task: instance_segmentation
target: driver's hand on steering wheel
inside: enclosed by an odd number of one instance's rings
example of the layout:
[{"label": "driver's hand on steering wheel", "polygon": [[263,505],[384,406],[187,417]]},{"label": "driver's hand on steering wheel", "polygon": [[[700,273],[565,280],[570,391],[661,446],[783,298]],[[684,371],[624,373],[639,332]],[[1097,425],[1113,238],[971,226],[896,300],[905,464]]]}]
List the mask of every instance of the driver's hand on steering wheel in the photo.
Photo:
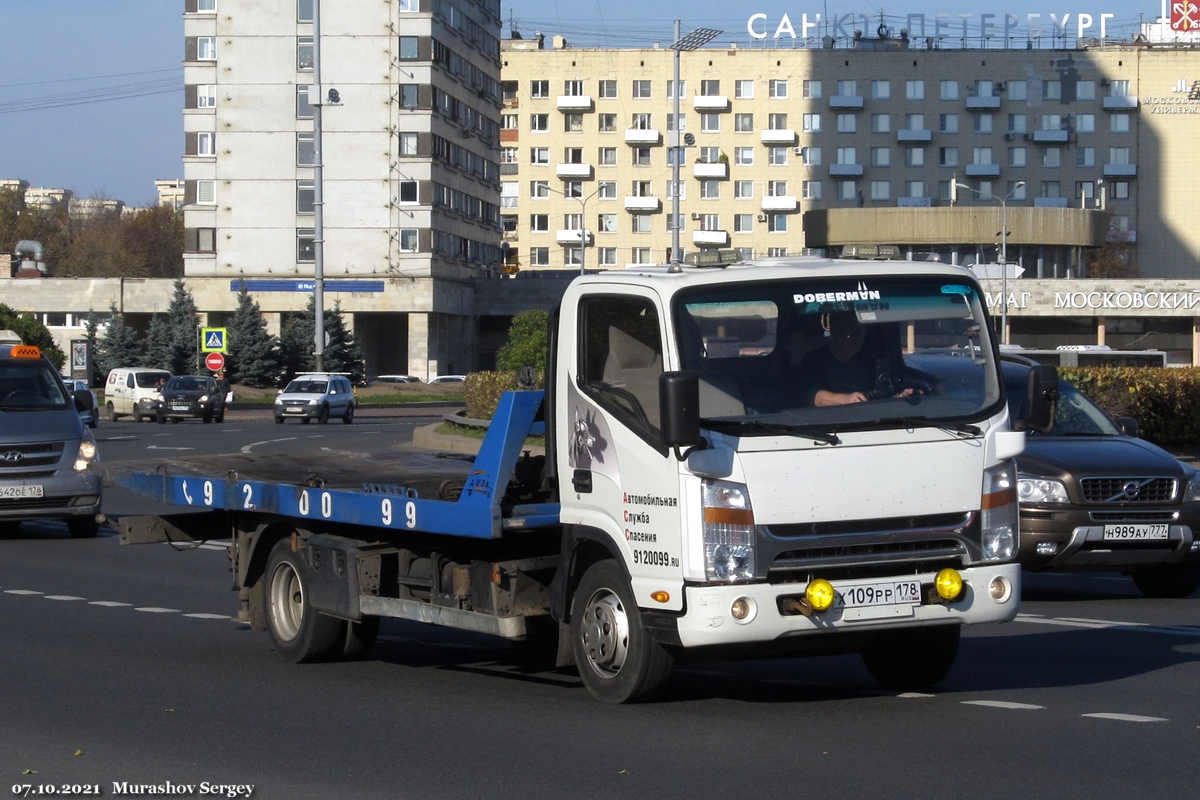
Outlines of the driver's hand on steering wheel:
[{"label": "driver's hand on steering wheel", "polygon": [[839,393],[826,390],[819,390],[814,397],[814,406],[831,406],[867,402],[869,398],[862,392]]}]

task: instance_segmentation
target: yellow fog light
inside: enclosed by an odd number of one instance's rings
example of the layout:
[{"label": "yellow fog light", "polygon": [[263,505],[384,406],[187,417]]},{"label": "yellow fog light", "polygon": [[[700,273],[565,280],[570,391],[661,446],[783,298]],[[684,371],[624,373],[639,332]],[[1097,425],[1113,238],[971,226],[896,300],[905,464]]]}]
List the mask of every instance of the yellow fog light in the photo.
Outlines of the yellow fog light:
[{"label": "yellow fog light", "polygon": [[829,581],[822,579],[816,579],[808,584],[805,593],[806,600],[814,610],[820,612],[827,610],[833,604],[836,594],[833,586]]},{"label": "yellow fog light", "polygon": [[938,573],[935,580],[936,591],[940,597],[948,601],[953,601],[961,595],[963,588],[963,581],[959,573],[955,570],[951,568],[945,568]]}]

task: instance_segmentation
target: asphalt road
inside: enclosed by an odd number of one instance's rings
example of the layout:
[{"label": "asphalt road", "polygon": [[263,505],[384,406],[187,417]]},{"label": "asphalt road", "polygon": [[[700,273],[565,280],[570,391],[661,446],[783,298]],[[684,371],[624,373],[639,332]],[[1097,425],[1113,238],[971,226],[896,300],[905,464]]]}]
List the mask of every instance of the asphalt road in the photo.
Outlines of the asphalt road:
[{"label": "asphalt road", "polygon": [[[182,786],[253,784],[255,798],[389,797],[731,797],[835,794],[840,797],[1194,796],[1200,724],[1200,600],[1145,600],[1123,576],[1028,577],[1017,622],[969,630],[953,672],[934,694],[902,695],[877,689],[855,656],[681,665],[664,700],[647,706],[607,707],[593,701],[573,674],[542,669],[502,640],[388,620],[370,659],[356,663],[289,665],[273,655],[268,639],[229,619],[237,607],[221,545],[177,551],[164,544],[121,548],[110,529],[94,540],[71,540],[59,524],[42,522],[0,542],[0,766],[12,787],[97,786],[106,797],[143,784]],[[357,419],[353,425],[277,425],[244,411],[223,425],[103,423],[97,431],[105,460],[152,458],[155,449],[187,447],[198,453],[250,447],[269,452],[403,442],[424,419],[390,414]],[[108,513],[138,512],[138,500],[109,494]]]}]

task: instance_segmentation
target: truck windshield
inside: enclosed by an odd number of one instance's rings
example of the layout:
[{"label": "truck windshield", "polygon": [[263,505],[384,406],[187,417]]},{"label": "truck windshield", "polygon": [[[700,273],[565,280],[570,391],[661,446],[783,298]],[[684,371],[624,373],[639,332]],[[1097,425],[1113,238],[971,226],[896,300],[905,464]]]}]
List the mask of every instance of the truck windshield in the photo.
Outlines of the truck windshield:
[{"label": "truck windshield", "polygon": [[56,373],[49,363],[42,359],[13,359],[0,362],[0,412],[59,410],[72,406]]},{"label": "truck windshield", "polygon": [[752,434],[779,433],[782,425],[833,431],[895,425],[963,425],[994,413],[1003,394],[984,309],[977,288],[965,279],[940,276],[905,276],[892,278],[832,278],[725,285],[680,294],[673,311],[682,368],[699,373],[701,390],[700,417]]}]

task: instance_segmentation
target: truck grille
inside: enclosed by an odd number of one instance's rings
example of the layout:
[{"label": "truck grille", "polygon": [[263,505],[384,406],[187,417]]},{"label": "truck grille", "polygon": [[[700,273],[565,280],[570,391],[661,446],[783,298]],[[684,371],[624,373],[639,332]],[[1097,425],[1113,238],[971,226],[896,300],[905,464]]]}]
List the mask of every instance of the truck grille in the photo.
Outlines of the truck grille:
[{"label": "truck grille", "polygon": [[1176,497],[1177,484],[1175,479],[1164,477],[1146,477],[1097,477],[1081,479],[1080,484],[1084,500],[1088,503],[1161,503],[1173,501]]}]

